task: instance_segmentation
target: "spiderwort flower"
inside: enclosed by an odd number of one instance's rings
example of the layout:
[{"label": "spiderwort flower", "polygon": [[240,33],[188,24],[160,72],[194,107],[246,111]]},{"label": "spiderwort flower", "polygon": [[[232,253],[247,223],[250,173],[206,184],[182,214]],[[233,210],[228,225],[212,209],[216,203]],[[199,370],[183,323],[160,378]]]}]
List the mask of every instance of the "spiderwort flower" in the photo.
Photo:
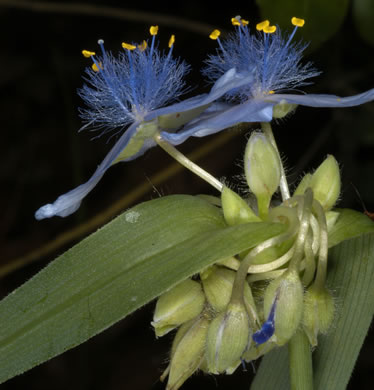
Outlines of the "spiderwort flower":
[{"label": "spiderwort flower", "polygon": [[231,69],[219,79],[208,94],[199,95],[190,99],[165,107],[170,102],[179,98],[185,90],[185,83],[182,78],[189,70],[189,66],[183,61],[174,58],[172,54],[175,38],[172,34],[169,43],[169,52],[166,54],[158,50],[155,40],[158,30],[158,26],[151,26],[150,31],[152,38],[150,47],[146,41],[139,45],[126,43],[121,43],[124,50],[117,58],[105,50],[103,40],[98,41],[101,51],[100,55],[84,49],[81,54],[93,61],[92,68],[87,70],[86,85],[78,92],[88,107],[80,111],[81,117],[86,123],[83,128],[90,126],[99,130],[103,133],[115,129],[126,129],[122,135],[88,181],[58,198],[54,203],[43,206],[35,213],[35,217],[39,220],[57,215],[63,217],[70,215],[78,209],[82,200],[95,186],[109,167],[116,162],[135,159],[157,143],[153,138],[161,130],[174,131],[206,109],[211,103],[229,90],[251,81],[252,75],[241,75],[235,69]]},{"label": "spiderwort flower", "polygon": [[299,105],[314,107],[348,107],[362,104],[374,100],[374,89],[349,97],[342,98],[334,95],[320,94],[287,94],[282,92],[289,90],[293,90],[309,83],[309,79],[321,73],[314,69],[311,63],[302,64],[302,54],[307,45],[293,40],[297,30],[305,24],[304,20],[294,17],[290,20],[295,27],[290,35],[282,34],[277,26],[273,25],[267,20],[256,25],[257,33],[251,34],[246,20],[237,17],[232,19],[232,23],[237,30],[225,40],[220,40],[220,30],[214,30],[210,37],[218,42],[217,54],[210,56],[207,61],[207,65],[203,72],[208,79],[214,82],[230,69],[236,69],[239,74],[250,74],[254,77],[250,83],[233,88],[223,95],[230,104],[215,107],[187,125],[182,131],[175,134],[167,134],[161,133],[164,138],[174,145],[180,144],[191,136],[200,137],[217,132],[241,122],[269,122],[274,118],[279,118],[285,116]]}]

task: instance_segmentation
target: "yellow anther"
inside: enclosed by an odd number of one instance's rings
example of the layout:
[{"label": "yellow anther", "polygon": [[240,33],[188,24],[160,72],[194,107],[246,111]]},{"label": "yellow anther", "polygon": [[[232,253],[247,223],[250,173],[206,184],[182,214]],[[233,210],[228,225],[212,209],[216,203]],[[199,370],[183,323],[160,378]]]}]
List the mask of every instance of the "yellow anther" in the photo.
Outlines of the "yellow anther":
[{"label": "yellow anther", "polygon": [[168,46],[170,49],[173,45],[175,41],[175,35],[171,35],[170,39],[169,40]]},{"label": "yellow anther", "polygon": [[305,23],[305,20],[300,18],[294,17],[291,19],[291,23],[295,26],[299,27],[303,27]]},{"label": "yellow anther", "polygon": [[101,62],[97,65],[99,65],[99,67],[95,64],[97,63],[92,64],[92,68],[95,72],[99,72],[100,69],[102,69],[102,64]]},{"label": "yellow anther", "polygon": [[134,45],[123,42],[122,41],[122,46],[123,48],[128,50],[132,50],[136,49],[136,45],[135,47]]},{"label": "yellow anther", "polygon": [[260,31],[264,30],[264,28],[268,27],[270,24],[269,20],[266,20],[262,22],[257,24],[256,27],[257,30]]},{"label": "yellow anther", "polygon": [[241,19],[241,22],[243,26],[245,26],[249,24],[249,21],[244,19]]},{"label": "yellow anther", "polygon": [[90,51],[86,50],[82,50],[82,53],[84,57],[89,58],[94,55],[95,55],[95,52]]},{"label": "yellow anther", "polygon": [[274,25],[272,26],[268,26],[263,29],[264,33],[268,33],[270,34],[275,32],[276,30],[276,26]]},{"label": "yellow anther", "polygon": [[138,45],[138,49],[141,51],[142,51],[146,50],[147,46],[147,43],[144,39],[141,45]]},{"label": "yellow anther", "polygon": [[236,26],[240,26],[241,25],[240,20],[239,20],[235,17],[231,19],[232,25]]},{"label": "yellow anther", "polygon": [[150,30],[150,33],[152,36],[157,35],[158,31],[158,26],[151,26],[149,32]]},{"label": "yellow anther", "polygon": [[215,40],[219,38],[217,37],[219,37],[221,33],[220,30],[216,29],[209,35],[210,39]]},{"label": "yellow anther", "polygon": [[268,90],[268,94],[275,94],[275,91],[274,90],[270,90],[269,92]]}]

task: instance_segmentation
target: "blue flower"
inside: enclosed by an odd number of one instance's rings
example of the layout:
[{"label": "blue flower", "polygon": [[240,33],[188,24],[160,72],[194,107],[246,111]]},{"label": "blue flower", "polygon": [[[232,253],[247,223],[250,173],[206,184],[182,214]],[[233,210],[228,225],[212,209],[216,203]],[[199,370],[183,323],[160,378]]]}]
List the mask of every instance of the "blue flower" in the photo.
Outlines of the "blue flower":
[{"label": "blue flower", "polygon": [[155,44],[155,37],[158,30],[158,26],[151,26],[150,31],[152,38],[150,47],[145,40],[141,45],[122,43],[124,51],[117,58],[105,50],[103,41],[99,40],[101,55],[86,50],[82,52],[85,57],[93,59],[93,67],[87,69],[86,85],[78,92],[88,107],[80,110],[80,114],[85,123],[82,129],[89,126],[104,133],[114,129],[125,130],[113,147],[88,181],[58,198],[54,203],[42,206],[35,214],[35,218],[39,220],[56,216],[66,217],[78,209],[83,198],[93,189],[109,167],[117,162],[135,159],[157,143],[152,139],[162,129],[167,132],[174,131],[206,109],[211,103],[229,90],[251,81],[252,76],[247,74],[242,76],[232,68],[219,78],[209,94],[203,94],[169,106],[163,107],[173,100],[177,100],[185,90],[184,76],[189,70],[189,66],[184,62],[174,58],[172,53],[175,37],[171,37],[169,43],[169,52],[166,54],[159,51]]},{"label": "blue flower", "polygon": [[234,69],[243,76],[247,74],[253,76],[252,81],[232,89],[224,94],[227,104],[213,107],[191,122],[180,131],[174,134],[160,133],[166,140],[175,145],[182,143],[191,136],[200,137],[212,134],[241,122],[269,122],[273,119],[286,114],[299,105],[315,107],[348,107],[362,104],[374,100],[374,88],[368,91],[358,95],[342,98],[334,95],[318,94],[296,94],[282,93],[288,90],[293,90],[310,83],[309,79],[321,73],[314,69],[311,63],[302,64],[302,55],[306,45],[292,40],[298,28],[304,26],[304,20],[294,17],[291,21],[295,27],[289,36],[282,34],[276,26],[271,26],[268,20],[256,25],[256,34],[251,34],[248,27],[248,22],[238,17],[231,20],[236,27],[236,32],[223,41],[219,40],[220,30],[214,30],[210,37],[217,40],[219,47],[216,54],[209,57],[207,61],[207,65],[203,72],[209,80],[215,81],[230,69]]}]

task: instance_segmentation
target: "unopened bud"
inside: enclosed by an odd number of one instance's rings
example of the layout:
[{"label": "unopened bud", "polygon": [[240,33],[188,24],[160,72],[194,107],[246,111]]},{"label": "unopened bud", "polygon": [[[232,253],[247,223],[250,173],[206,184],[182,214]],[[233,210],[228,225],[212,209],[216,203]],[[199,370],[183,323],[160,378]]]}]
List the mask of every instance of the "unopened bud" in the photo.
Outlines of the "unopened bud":
[{"label": "unopened bud", "polygon": [[245,174],[249,188],[253,192],[257,199],[260,217],[266,215],[270,202],[271,198],[279,186],[281,173],[281,168],[278,154],[276,150],[262,133],[254,132],[249,139],[246,147],[244,159]]},{"label": "unopened bud", "polygon": [[314,198],[320,202],[324,210],[328,210],[332,208],[337,201],[339,197],[341,188],[341,183],[340,172],[338,164],[335,158],[330,154],[321,165],[317,169],[314,173],[311,180],[310,185],[313,191]]},{"label": "unopened bud", "polygon": [[209,320],[206,316],[202,315],[201,316],[182,325],[176,334],[173,342],[171,354],[171,363],[167,370],[169,374],[168,383],[166,389],[169,390],[178,390],[186,380],[197,370],[204,359],[206,339],[209,325]]},{"label": "unopened bud", "polygon": [[317,337],[319,333],[326,334],[333,321],[335,308],[333,298],[327,289],[320,289],[313,286],[306,291],[304,299],[304,306],[303,319],[302,321],[305,332],[309,339],[310,343],[313,347],[317,346]]},{"label": "unopened bud", "polygon": [[[215,311],[220,312],[226,309],[231,297],[233,285],[235,280],[236,272],[222,267],[213,266],[200,274],[206,298]],[[247,282],[244,283],[244,299],[251,307],[255,307],[255,306],[251,290]]]},{"label": "unopened bud", "polygon": [[289,114],[291,114],[297,108],[297,104],[291,104],[286,102],[288,101],[284,100],[281,100],[280,102],[273,107],[273,118],[275,119],[279,119],[283,118]]},{"label": "unopened bud", "polygon": [[244,306],[240,304],[230,303],[225,311],[220,313],[211,323],[208,329],[206,351],[207,367],[209,372],[216,374],[226,372],[232,372],[232,369],[237,366],[238,362],[245,351],[249,346],[251,341],[250,339],[252,331],[248,314]]},{"label": "unopened bud", "polygon": [[156,336],[160,337],[166,334],[178,326],[192,319],[200,314],[204,307],[205,297],[200,283],[189,279],[179,284],[159,297],[157,302],[152,325],[155,329]]},{"label": "unopened bud", "polygon": [[224,215],[226,222],[229,226],[252,222],[257,222],[261,220],[253,211],[245,201],[237,194],[233,191],[228,188],[224,186],[221,197],[222,201],[222,207]]},{"label": "unopened bud", "polygon": [[[271,315],[272,308],[275,309],[274,316],[274,335],[275,341],[278,345],[282,345],[289,341],[299,326],[302,317],[303,309],[303,287],[297,272],[293,270],[290,270],[271,282],[265,291],[264,300],[264,314],[266,319]],[[275,302],[275,307],[273,306]]]}]

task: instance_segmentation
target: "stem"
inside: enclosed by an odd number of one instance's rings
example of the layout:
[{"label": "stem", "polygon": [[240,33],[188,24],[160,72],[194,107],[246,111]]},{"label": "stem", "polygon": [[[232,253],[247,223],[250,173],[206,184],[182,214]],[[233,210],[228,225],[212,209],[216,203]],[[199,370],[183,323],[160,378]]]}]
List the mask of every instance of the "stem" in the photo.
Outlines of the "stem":
[{"label": "stem", "polygon": [[307,239],[310,222],[311,209],[313,200],[313,195],[312,190],[308,188],[305,193],[305,197],[301,197],[298,204],[302,210],[302,214],[300,222],[300,226],[298,234],[296,241],[294,245],[295,249],[294,255],[290,262],[289,269],[293,269],[299,272],[300,263],[304,255],[304,249],[305,243]]},{"label": "stem", "polygon": [[313,378],[312,355],[311,348],[307,337],[304,331],[299,329],[291,339],[289,343],[289,367],[291,386],[291,390],[313,390]]},{"label": "stem", "polygon": [[219,191],[222,192],[223,184],[214,177],[204,170],[199,166],[190,160],[173,146],[163,139],[160,134],[156,134],[154,138],[158,145],[182,165],[204,180],[210,184]]},{"label": "stem", "polygon": [[280,184],[280,189],[282,197],[283,202],[284,201],[289,198],[290,198],[290,193],[282,161],[279,152],[274,136],[272,130],[270,123],[266,122],[262,122],[261,125],[263,132],[277,152],[279,159],[281,171]]},{"label": "stem", "polygon": [[319,202],[315,201],[313,203],[313,210],[316,212],[318,221],[320,226],[320,244],[317,271],[315,279],[314,284],[318,289],[324,288],[326,277],[327,270],[328,252],[328,238],[327,225],[324,211],[322,207]]}]

